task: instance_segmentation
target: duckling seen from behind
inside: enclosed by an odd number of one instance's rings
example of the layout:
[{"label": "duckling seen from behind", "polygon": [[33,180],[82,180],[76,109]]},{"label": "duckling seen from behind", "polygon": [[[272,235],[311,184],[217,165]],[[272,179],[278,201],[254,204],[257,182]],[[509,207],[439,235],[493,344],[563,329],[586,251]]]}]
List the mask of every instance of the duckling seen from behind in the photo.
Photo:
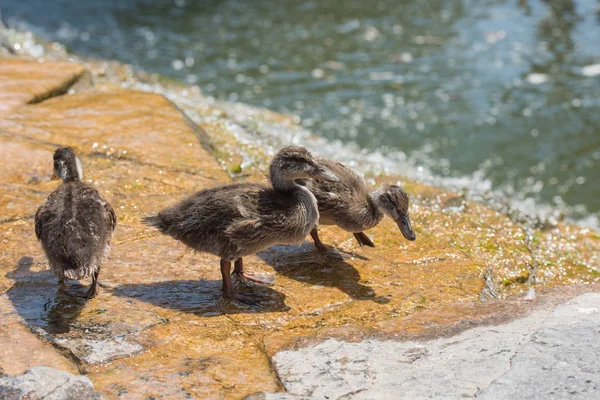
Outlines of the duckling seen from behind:
[{"label": "duckling seen from behind", "polygon": [[331,182],[338,181],[337,177],[324,167],[319,165],[304,147],[290,146],[282,149],[276,154],[270,165],[270,179],[272,187],[251,183],[237,183],[200,191],[177,204],[161,211],[156,215],[145,218],[143,223],[156,228],[164,234],[171,236],[197,251],[207,252],[219,256],[223,284],[222,291],[225,297],[251,303],[253,298],[235,292],[231,279],[231,263],[235,262],[233,273],[238,277],[259,283],[265,283],[244,272],[243,257],[258,252],[275,244],[295,244],[303,241],[319,219],[317,202],[314,196],[307,188],[297,184],[295,179],[322,180]]},{"label": "duckling seen from behind", "polygon": [[54,153],[54,172],[52,179],[61,179],[62,183],[47,199],[45,203],[37,210],[35,217],[35,232],[48,258],[50,267],[58,277],[61,284],[67,279],[78,280],[92,276],[92,283],[85,296],[90,299],[98,295],[97,282],[102,263],[108,254],[110,241],[117,223],[117,219],[113,209],[97,190],[82,182],[82,171],[79,159],[70,147],[58,148]]},{"label": "duckling seen from behind", "polygon": [[[339,177],[339,181],[331,182],[300,180],[299,183],[306,186],[317,198],[320,218],[318,224],[327,225],[336,225],[346,231],[352,232],[359,244],[374,247],[374,243],[363,231],[373,228],[381,221],[385,214],[394,220],[405,238],[412,241],[417,238],[411,226],[408,209],[409,205],[409,199],[404,189],[396,185],[385,184],[370,192],[365,181],[351,169],[338,162],[325,159],[317,159],[319,164],[330,170]],[[316,226],[311,232],[317,250],[324,252],[328,250],[320,240]]]}]

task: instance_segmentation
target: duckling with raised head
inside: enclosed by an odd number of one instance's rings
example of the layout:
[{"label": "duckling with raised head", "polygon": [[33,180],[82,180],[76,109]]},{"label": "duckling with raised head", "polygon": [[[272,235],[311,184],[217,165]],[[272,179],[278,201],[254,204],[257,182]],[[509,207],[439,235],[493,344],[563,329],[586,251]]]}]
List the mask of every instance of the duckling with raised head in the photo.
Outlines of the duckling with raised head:
[{"label": "duckling with raised head", "polygon": [[[336,225],[344,230],[352,233],[360,245],[375,247],[374,243],[363,231],[373,228],[381,221],[385,214],[394,220],[405,238],[412,241],[417,238],[411,226],[408,209],[409,205],[408,195],[400,186],[385,184],[370,192],[364,179],[351,169],[338,162],[325,159],[317,159],[318,163],[333,172],[340,180],[333,182],[298,180],[300,184],[305,185],[317,198],[321,225]],[[316,226],[311,232],[317,250],[324,252],[328,250],[320,240]]]},{"label": "duckling with raised head", "polygon": [[54,153],[54,167],[53,180],[61,179],[62,183],[47,199],[45,203],[37,210],[35,217],[35,233],[45,252],[52,270],[58,277],[61,284],[67,279],[78,280],[92,276],[92,284],[85,295],[89,300],[98,294],[97,281],[101,266],[109,251],[109,246],[117,221],[114,211],[108,202],[93,188],[82,182],[82,171],[79,159],[70,147],[58,148]]},{"label": "duckling with raised head", "polygon": [[161,211],[156,215],[144,218],[144,223],[156,228],[164,234],[171,236],[197,251],[206,252],[216,255],[221,258],[220,263],[223,285],[222,290],[224,297],[236,299],[244,302],[252,302],[252,298],[235,292],[231,279],[231,262],[235,263],[233,272],[237,277],[260,283],[265,283],[244,272],[243,257],[258,252],[275,244],[294,244],[302,242],[319,220],[319,213],[315,197],[307,188],[297,184],[295,179],[321,180],[333,182],[339,180],[336,176],[315,161],[311,154],[302,147],[290,146],[282,149],[276,154],[270,165],[270,175],[271,187],[253,183],[237,183],[200,191],[177,204]]}]

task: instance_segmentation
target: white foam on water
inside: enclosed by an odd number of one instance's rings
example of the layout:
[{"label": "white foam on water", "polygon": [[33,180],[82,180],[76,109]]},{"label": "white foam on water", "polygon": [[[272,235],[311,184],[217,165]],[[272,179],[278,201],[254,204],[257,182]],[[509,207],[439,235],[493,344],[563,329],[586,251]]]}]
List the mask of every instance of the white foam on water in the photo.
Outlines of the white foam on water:
[{"label": "white foam on water", "polygon": [[587,77],[592,77],[598,75],[600,75],[600,64],[591,64],[593,65],[589,65],[582,67],[581,71],[582,75],[586,76]]},{"label": "white foam on water", "polygon": [[538,73],[532,73],[526,76],[526,78],[529,83],[534,84],[540,84],[544,83],[548,81],[548,77],[546,74]]},{"label": "white foam on water", "polygon": [[337,160],[363,173],[398,175],[416,181],[458,192],[475,201],[484,202],[493,208],[516,217],[524,222],[553,224],[562,219],[583,227],[600,230],[600,215],[587,212],[583,205],[553,205],[541,203],[520,189],[507,184],[501,187],[495,187],[487,177],[485,167],[481,167],[471,174],[462,176],[439,176],[429,167],[449,162],[447,160],[431,159],[428,155],[427,145],[420,150],[409,154],[396,150],[383,149],[379,150],[369,150],[361,148],[353,143],[345,143],[338,140],[330,140],[316,136],[301,126],[267,121],[261,117],[260,112],[254,107],[239,103],[219,103],[218,106],[223,108],[231,119],[242,127],[253,127],[252,131],[241,129],[252,138],[244,141],[255,141],[272,155],[282,146],[291,144],[302,145],[318,156]]},{"label": "white foam on water", "polygon": [[[371,150],[363,149],[352,143],[345,143],[338,140],[329,140],[314,135],[299,125],[288,124],[269,121],[265,119],[263,110],[241,103],[219,103],[210,97],[198,96],[188,96],[166,88],[158,84],[146,84],[137,82],[132,85],[138,89],[163,94],[185,110],[193,118],[193,108],[198,106],[198,101],[215,105],[224,109],[232,121],[226,121],[228,131],[233,133],[241,143],[258,145],[272,155],[282,146],[291,144],[302,145],[318,156],[335,159],[362,173],[385,174],[403,176],[412,180],[458,192],[475,201],[482,201],[494,208],[509,214],[517,213],[526,220],[534,222],[554,222],[566,215],[566,220],[580,226],[600,231],[600,213],[588,213],[583,205],[553,205],[541,203],[517,188],[507,185],[503,187],[494,187],[483,167],[469,175],[459,176],[441,176],[433,172],[429,166],[439,166],[441,162],[449,165],[448,160],[430,159],[427,144],[420,150],[407,154],[401,151],[391,149]],[[20,43],[19,52],[34,57],[42,57],[44,50],[30,31],[22,32],[23,24],[16,30],[0,26],[0,32],[11,42]],[[583,67],[581,73],[586,76],[594,76],[600,73],[600,63]],[[529,74],[527,80],[534,85],[546,82],[548,78],[545,74]],[[63,48],[54,50],[66,54]],[[196,86],[192,92],[201,93]]]}]

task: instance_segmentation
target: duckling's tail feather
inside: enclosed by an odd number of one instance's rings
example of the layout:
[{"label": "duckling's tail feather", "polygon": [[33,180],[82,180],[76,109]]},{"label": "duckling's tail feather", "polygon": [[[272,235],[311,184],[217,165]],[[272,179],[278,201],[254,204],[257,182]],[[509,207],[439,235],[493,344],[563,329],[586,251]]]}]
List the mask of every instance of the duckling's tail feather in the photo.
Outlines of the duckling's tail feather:
[{"label": "duckling's tail feather", "polygon": [[159,231],[164,234],[172,236],[177,238],[173,232],[173,227],[174,223],[172,219],[169,214],[158,213],[160,214],[147,216],[141,219],[145,225],[156,228]]},{"label": "duckling's tail feather", "polygon": [[161,221],[158,215],[150,215],[152,216],[147,216],[142,219],[142,222],[146,225],[153,227],[154,227],[160,230],[161,228]]}]

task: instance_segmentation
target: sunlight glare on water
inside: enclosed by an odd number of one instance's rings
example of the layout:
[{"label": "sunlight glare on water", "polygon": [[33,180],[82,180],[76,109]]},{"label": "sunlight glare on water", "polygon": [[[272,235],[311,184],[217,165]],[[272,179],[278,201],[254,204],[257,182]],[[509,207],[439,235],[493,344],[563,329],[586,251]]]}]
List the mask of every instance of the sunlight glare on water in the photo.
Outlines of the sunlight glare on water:
[{"label": "sunlight glare on water", "polygon": [[[184,1],[121,1],[89,2],[4,0],[1,17],[10,24],[27,28],[48,39],[63,42],[73,51],[90,56],[115,59],[195,85],[205,93],[219,100],[243,102],[297,115],[302,126],[323,137],[384,153],[403,152],[413,165],[421,165],[450,184],[469,186],[476,180],[526,205],[549,204],[564,208],[572,217],[592,219],[600,212],[600,106],[600,6],[596,0],[500,1],[450,1],[446,2],[377,0],[369,2],[355,0],[305,1],[294,0],[250,2],[235,0],[204,2]],[[403,165],[393,172],[402,173]]]}]

